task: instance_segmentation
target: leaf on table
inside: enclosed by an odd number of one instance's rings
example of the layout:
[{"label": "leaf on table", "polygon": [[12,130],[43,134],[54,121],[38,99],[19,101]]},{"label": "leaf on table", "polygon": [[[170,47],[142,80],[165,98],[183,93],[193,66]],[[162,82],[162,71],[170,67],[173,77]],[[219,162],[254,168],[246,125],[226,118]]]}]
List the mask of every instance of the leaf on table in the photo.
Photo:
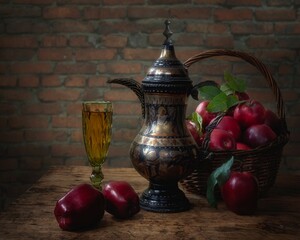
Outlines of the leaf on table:
[{"label": "leaf on table", "polygon": [[207,183],[207,190],[206,194],[207,200],[210,205],[211,206],[216,208],[217,206],[217,200],[215,196],[215,189],[216,185],[221,186],[227,181],[230,175],[230,170],[232,166],[234,161],[234,157],[231,157],[228,161],[223,164],[218,168],[213,171],[209,177]]}]

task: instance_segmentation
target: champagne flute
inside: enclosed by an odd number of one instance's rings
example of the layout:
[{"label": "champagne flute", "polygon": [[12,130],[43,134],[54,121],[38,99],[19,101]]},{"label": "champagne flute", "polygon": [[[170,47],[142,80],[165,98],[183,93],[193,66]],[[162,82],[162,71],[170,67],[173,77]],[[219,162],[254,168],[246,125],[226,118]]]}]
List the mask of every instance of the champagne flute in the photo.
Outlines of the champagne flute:
[{"label": "champagne flute", "polygon": [[90,177],[93,186],[101,190],[102,188],[101,186],[104,176],[102,172],[102,166],[106,159],[111,139],[112,127],[112,118],[113,112],[112,103],[108,101],[85,101],[82,105],[82,118],[83,136],[85,147],[89,162],[92,168],[92,173]]}]

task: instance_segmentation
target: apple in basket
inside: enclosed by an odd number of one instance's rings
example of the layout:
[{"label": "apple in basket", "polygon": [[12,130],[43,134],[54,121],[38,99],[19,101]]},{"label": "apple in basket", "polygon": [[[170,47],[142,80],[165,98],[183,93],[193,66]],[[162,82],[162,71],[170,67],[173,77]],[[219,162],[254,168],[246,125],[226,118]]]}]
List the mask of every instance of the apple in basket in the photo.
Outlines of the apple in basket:
[{"label": "apple in basket", "polygon": [[252,99],[245,102],[239,104],[235,107],[233,115],[234,119],[236,119],[242,128],[247,128],[250,126],[264,123],[265,119],[265,109],[263,105],[259,102],[255,100]]}]

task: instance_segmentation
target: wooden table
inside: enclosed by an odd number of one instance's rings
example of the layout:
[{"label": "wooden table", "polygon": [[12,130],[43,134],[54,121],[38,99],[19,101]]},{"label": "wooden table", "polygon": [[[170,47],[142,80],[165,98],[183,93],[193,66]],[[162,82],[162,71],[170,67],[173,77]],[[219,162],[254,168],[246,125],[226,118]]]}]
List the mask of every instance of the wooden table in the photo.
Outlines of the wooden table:
[{"label": "wooden table", "polygon": [[[53,211],[56,201],[61,197],[72,187],[81,183],[89,181],[90,167],[74,166],[72,167],[53,167],[35,184],[13,203],[0,216],[0,239],[85,239],[107,239],[111,240],[118,239],[154,239],[158,240],[167,239],[237,239],[241,240],[250,239],[261,239],[265,240],[274,239],[300,239],[300,175],[287,176],[281,175],[277,177],[276,185],[271,190],[266,197],[260,199],[257,213],[253,216],[239,216],[227,210],[223,203],[219,204],[219,209],[210,208],[205,198],[187,194],[193,206],[191,210],[180,213],[153,213],[142,210],[130,220],[117,220],[107,213],[96,228],[80,232],[70,232],[64,231],[59,228],[54,216]],[[147,181],[138,175],[134,169],[124,168],[118,169],[104,169],[105,180],[125,180],[131,183],[139,194],[147,187]]]}]

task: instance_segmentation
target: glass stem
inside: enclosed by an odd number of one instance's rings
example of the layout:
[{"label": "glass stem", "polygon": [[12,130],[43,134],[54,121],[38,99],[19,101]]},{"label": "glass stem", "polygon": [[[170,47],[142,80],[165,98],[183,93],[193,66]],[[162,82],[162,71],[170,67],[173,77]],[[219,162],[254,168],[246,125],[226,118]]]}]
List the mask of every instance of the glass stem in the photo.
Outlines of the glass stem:
[{"label": "glass stem", "polygon": [[103,174],[101,165],[99,166],[93,166],[92,169],[92,175],[91,173],[90,179],[92,183],[93,186],[101,191],[102,189],[102,182],[104,178],[104,175]]}]

